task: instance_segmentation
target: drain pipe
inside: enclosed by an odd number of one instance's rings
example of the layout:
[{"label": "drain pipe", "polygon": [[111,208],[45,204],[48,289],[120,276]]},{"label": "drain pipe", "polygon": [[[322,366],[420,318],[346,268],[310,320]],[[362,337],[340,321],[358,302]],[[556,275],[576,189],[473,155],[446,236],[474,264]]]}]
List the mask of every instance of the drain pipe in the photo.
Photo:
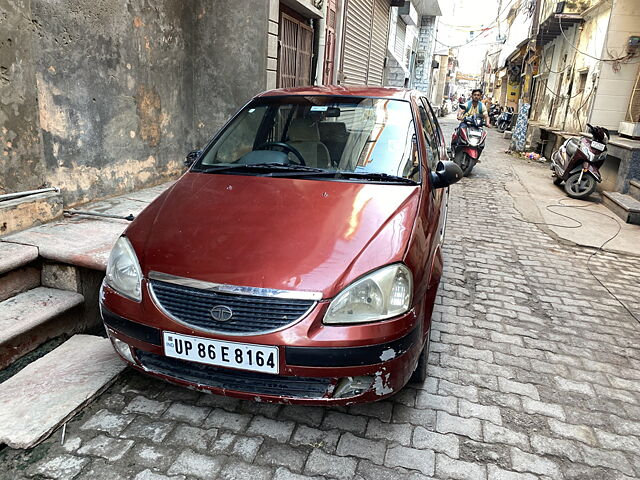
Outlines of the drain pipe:
[{"label": "drain pipe", "polygon": [[60,189],[56,187],[49,187],[51,188],[46,188],[34,190],[25,191],[6,194],[0,195],[0,202],[13,199],[31,195],[48,192],[53,191],[59,194]]}]

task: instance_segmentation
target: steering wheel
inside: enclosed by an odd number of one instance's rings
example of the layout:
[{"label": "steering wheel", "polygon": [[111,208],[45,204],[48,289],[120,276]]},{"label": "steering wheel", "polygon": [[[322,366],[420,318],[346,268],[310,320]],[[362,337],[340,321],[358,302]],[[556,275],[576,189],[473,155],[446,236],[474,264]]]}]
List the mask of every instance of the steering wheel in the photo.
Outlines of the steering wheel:
[{"label": "steering wheel", "polygon": [[304,159],[300,152],[292,146],[284,142],[280,142],[270,141],[271,142],[266,142],[257,147],[256,150],[260,150],[267,149],[273,147],[279,147],[287,151],[286,153],[292,153],[296,156],[299,161],[300,165],[306,166]]}]

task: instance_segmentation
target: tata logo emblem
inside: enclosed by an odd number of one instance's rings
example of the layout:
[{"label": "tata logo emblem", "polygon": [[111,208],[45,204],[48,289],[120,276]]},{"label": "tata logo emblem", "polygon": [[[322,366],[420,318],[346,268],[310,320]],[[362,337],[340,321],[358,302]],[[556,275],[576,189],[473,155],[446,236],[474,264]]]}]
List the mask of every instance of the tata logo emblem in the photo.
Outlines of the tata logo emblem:
[{"label": "tata logo emblem", "polygon": [[221,322],[225,322],[231,319],[233,315],[233,311],[229,307],[221,305],[213,307],[210,311],[211,317],[216,321]]}]

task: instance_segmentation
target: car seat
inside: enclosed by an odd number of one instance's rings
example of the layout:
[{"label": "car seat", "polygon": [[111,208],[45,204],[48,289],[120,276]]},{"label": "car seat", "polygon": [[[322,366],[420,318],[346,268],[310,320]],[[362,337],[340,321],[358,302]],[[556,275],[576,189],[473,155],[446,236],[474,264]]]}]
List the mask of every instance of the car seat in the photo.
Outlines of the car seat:
[{"label": "car seat", "polygon": [[317,121],[312,119],[304,118],[296,118],[292,120],[288,130],[288,144],[295,148],[300,152],[308,166],[322,168],[329,168],[331,165],[331,160],[329,152],[325,144],[320,141],[320,135]]},{"label": "car seat", "polygon": [[348,135],[345,123],[341,122],[322,122],[318,124],[321,140],[326,146],[330,155],[332,164],[335,166],[339,165],[348,137]]}]

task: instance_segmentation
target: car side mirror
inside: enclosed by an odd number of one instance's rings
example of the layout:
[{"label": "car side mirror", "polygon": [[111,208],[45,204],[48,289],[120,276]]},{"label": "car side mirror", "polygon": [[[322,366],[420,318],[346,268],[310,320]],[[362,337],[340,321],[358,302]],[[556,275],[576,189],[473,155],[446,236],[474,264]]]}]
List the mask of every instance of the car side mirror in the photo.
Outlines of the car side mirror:
[{"label": "car side mirror", "polygon": [[184,161],[185,166],[190,167],[198,158],[202,152],[201,150],[194,150],[190,152],[189,152],[186,157]]},{"label": "car side mirror", "polygon": [[438,163],[435,172],[430,172],[432,186],[436,189],[440,188],[444,188],[458,181],[463,177],[463,173],[460,167],[455,163],[451,161],[442,161]]}]

